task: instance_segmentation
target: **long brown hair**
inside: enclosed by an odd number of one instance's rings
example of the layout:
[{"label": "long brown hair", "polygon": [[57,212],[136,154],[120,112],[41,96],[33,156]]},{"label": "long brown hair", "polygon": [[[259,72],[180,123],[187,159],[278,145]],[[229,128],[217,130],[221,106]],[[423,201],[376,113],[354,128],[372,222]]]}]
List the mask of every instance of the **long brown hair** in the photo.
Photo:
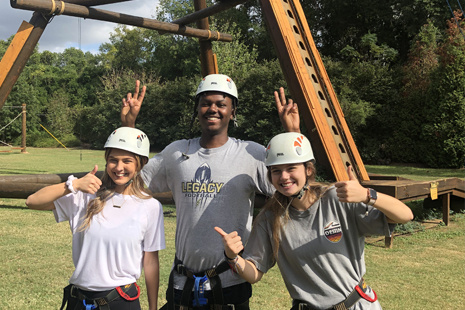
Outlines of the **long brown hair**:
[{"label": "long brown hair", "polygon": [[[90,226],[92,218],[96,215],[100,213],[103,209],[107,200],[115,194],[115,187],[116,185],[107,172],[106,165],[105,168],[104,173],[101,179],[102,185],[96,194],[96,198],[92,199],[88,204],[85,217],[79,229],[80,231],[84,231]],[[143,167],[147,162],[147,158],[141,156],[133,153],[136,159],[136,172],[132,180],[129,194],[142,199],[151,199],[150,192],[144,187],[144,182],[140,174]],[[107,148],[105,151],[105,160],[107,161],[113,148]]]},{"label": "long brown hair", "polygon": [[[262,216],[266,216],[265,213],[271,213],[272,217],[272,231],[273,255],[276,261],[278,258],[278,254],[282,230],[289,220],[289,215],[288,210],[294,198],[283,195],[278,190],[273,195],[264,206],[258,215],[257,219]],[[309,187],[306,193],[302,198],[307,200],[310,206],[316,201],[322,196],[323,196],[329,186],[326,184],[315,182],[316,173],[316,169],[312,161],[307,161],[309,162],[303,163],[306,170],[310,170],[311,172],[306,181]],[[267,176],[271,183],[271,171],[269,167]]]}]

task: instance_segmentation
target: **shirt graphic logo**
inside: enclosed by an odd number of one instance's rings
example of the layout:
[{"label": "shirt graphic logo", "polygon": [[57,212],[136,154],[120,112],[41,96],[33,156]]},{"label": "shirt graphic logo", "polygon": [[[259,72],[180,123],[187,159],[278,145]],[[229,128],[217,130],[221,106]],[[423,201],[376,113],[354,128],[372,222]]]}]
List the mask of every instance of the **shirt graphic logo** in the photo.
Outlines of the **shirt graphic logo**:
[{"label": "shirt graphic logo", "polygon": [[333,243],[336,243],[340,241],[342,237],[342,230],[340,224],[336,222],[331,222],[325,226],[324,229],[324,234],[327,240],[328,240]]},{"label": "shirt graphic logo", "polygon": [[214,182],[211,178],[211,169],[206,162],[199,167],[195,173],[194,178],[191,182],[182,182],[182,191],[186,197],[191,197],[195,202],[195,206],[204,206],[208,198],[209,199],[215,198],[217,193],[219,193],[224,185],[223,183]]}]

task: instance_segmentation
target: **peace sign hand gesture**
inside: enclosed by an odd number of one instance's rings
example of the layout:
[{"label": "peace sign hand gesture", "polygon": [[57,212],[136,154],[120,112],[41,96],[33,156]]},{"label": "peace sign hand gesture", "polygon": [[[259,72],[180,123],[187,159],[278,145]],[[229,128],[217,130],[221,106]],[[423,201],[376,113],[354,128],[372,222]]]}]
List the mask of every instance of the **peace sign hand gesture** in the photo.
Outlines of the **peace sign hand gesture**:
[{"label": "peace sign hand gesture", "polygon": [[136,82],[134,94],[128,93],[126,97],[122,99],[121,118],[122,126],[131,127],[135,127],[135,122],[140,110],[145,94],[146,90],[146,86],[143,86],[140,94],[139,95],[140,82],[138,79]]},{"label": "peace sign hand gesture", "polygon": [[277,91],[274,92],[275,101],[279,116],[283,127],[286,132],[296,132],[300,133],[300,119],[299,114],[298,107],[296,103],[294,103],[292,99],[288,99],[287,104],[283,86],[279,88],[279,95]]}]

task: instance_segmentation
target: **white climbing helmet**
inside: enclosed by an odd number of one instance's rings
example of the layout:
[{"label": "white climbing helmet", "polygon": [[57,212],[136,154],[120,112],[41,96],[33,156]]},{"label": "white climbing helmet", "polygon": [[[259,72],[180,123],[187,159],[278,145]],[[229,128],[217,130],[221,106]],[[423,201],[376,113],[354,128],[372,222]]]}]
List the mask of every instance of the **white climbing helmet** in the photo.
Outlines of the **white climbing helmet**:
[{"label": "white climbing helmet", "polygon": [[282,133],[275,136],[271,139],[266,149],[266,157],[265,162],[266,166],[286,164],[303,163],[314,159],[314,155],[309,140],[305,136],[300,133],[292,132],[285,132],[287,133]]},{"label": "white climbing helmet", "polygon": [[197,89],[196,94],[196,99],[202,92],[215,91],[222,92],[227,94],[233,97],[238,101],[238,94],[236,86],[233,80],[229,77],[225,75],[221,74],[211,74],[204,77],[200,83]]},{"label": "white climbing helmet", "polygon": [[150,147],[150,143],[148,138],[146,134],[142,131],[138,129],[129,127],[121,127],[116,129],[111,133],[106,142],[103,148],[114,148],[128,151],[135,154],[143,156],[149,158]]}]

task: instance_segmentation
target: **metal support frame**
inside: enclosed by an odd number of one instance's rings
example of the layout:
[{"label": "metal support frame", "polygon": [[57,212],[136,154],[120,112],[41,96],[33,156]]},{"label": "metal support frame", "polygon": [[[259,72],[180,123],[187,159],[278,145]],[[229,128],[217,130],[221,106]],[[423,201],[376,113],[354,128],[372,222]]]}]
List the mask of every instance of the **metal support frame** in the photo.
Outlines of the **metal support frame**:
[{"label": "metal support frame", "polygon": [[325,168],[327,174],[331,172],[336,180],[348,180],[347,166],[351,165],[360,180],[370,180],[349,130],[340,106],[318,51],[315,45],[299,0],[260,0],[266,19],[267,25],[279,58],[282,70],[285,76],[290,91],[294,100],[299,106],[299,110],[305,122],[308,131],[307,135],[314,146],[317,163]]}]

